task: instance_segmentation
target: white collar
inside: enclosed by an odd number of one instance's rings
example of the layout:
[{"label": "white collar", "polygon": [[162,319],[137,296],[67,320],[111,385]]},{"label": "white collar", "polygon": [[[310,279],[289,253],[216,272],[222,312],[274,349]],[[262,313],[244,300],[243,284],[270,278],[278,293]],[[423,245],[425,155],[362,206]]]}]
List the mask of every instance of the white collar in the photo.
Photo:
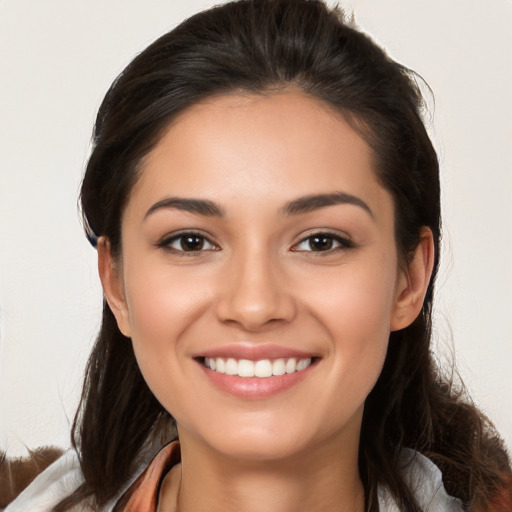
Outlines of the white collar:
[{"label": "white collar", "polygon": [[[403,477],[408,486],[413,493],[419,505],[424,512],[462,512],[462,506],[459,500],[448,495],[443,484],[441,471],[432,461],[418,452],[407,448],[402,451],[400,459],[401,471]],[[380,486],[378,492],[379,508],[380,512],[401,512],[396,502],[387,488]]]},{"label": "white collar", "polygon": [[[11,504],[3,512],[48,512],[65,497],[70,495],[83,481],[77,455],[74,450],[70,450],[40,474],[28,488]],[[437,466],[427,458],[414,450],[404,449],[400,461],[402,473],[407,484],[414,494],[420,506],[424,512],[462,512],[462,506],[459,500],[449,496],[446,492],[443,484],[441,472]],[[378,490],[379,512],[400,512],[396,502],[389,491],[381,485]],[[115,499],[108,505],[98,512],[111,512]],[[78,510],[84,510],[79,505]],[[146,463],[141,469],[145,469]]]}]

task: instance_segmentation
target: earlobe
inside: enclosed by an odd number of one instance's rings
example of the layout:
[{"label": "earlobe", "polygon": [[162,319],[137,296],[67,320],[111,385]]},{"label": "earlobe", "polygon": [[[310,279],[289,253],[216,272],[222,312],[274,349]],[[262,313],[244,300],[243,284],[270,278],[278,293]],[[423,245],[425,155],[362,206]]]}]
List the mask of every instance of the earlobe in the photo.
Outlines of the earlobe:
[{"label": "earlobe", "polygon": [[128,310],[124,294],[121,271],[116,266],[111,251],[110,241],[105,237],[100,237],[97,244],[98,260],[98,270],[104,293],[108,304],[116,319],[119,328],[123,335],[127,337],[131,336]]},{"label": "earlobe", "polygon": [[432,274],[434,262],[435,252],[432,231],[427,227],[423,227],[421,231],[419,244],[416,248],[412,259],[407,266],[407,268],[402,271],[397,284],[397,296],[391,320],[391,331],[401,330],[411,324],[416,318],[422,309],[423,303]]}]

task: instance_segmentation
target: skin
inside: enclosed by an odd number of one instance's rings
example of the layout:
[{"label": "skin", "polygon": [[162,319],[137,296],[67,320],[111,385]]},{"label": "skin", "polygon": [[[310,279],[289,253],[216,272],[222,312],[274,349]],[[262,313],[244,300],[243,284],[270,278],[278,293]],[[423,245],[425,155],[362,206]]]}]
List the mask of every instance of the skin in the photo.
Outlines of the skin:
[{"label": "skin", "polygon": [[[176,419],[182,450],[182,462],[164,482],[159,510],[170,510],[175,502],[181,512],[241,511],[254,512],[364,510],[364,493],[357,469],[358,443],[364,403],[383,366],[390,332],[410,324],[420,311],[433,263],[432,237],[428,229],[423,229],[420,243],[409,266],[401,266],[395,243],[393,201],[374,175],[371,149],[343,118],[318,101],[294,90],[275,94],[217,97],[192,107],[175,120],[143,163],[141,175],[131,194],[122,219],[122,256],[114,262],[106,238],[99,241],[99,268],[105,293],[122,332],[131,338],[141,371],[155,396]],[[295,385],[266,397],[237,396],[213,384],[197,357],[206,351],[224,347],[265,347],[268,343],[314,355],[315,362]],[[325,206],[298,213],[282,212],[290,202],[306,196],[342,192],[357,200]],[[214,201],[224,215],[206,215],[173,207],[153,207],[170,196]],[[190,230],[205,237],[201,250],[183,251],[176,234]],[[311,237],[319,233],[329,236],[319,251]]]}]

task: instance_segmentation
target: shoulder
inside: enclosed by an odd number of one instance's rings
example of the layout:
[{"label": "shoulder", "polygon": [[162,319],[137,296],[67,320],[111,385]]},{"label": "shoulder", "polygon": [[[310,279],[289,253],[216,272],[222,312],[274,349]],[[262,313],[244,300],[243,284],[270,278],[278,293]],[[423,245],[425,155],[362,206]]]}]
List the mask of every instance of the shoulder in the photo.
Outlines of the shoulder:
[{"label": "shoulder", "polygon": [[[448,495],[443,484],[441,471],[432,461],[418,452],[410,449],[404,449],[401,455],[400,464],[402,474],[407,484],[415,496],[422,510],[426,512],[462,512],[463,508],[461,502],[457,499]],[[386,488],[381,487],[379,490],[379,505],[382,512],[400,512],[392,496]]]},{"label": "shoulder", "polygon": [[65,497],[74,492],[83,481],[77,454],[74,450],[68,450],[54,462],[38,475],[18,496],[5,510],[5,512],[48,512]]},{"label": "shoulder", "polygon": [[[7,499],[4,504],[0,503],[0,512],[53,512],[54,507],[64,499],[72,494],[84,481],[79,458],[75,450],[71,449],[63,454],[43,471],[4,509],[2,507],[9,503]],[[111,512],[114,508],[119,499],[147,467],[153,455],[153,445],[141,453],[136,470],[119,494],[99,509],[88,502],[82,502],[71,509],[69,512],[83,512],[87,510],[98,512]]]}]

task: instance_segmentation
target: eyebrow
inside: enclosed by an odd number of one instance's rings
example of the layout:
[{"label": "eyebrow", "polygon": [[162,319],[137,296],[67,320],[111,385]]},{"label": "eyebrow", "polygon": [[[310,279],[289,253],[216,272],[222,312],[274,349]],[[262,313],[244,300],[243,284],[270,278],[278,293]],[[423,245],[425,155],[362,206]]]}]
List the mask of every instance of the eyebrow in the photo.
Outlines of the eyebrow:
[{"label": "eyebrow", "polygon": [[214,217],[221,217],[225,215],[221,207],[209,200],[187,198],[171,197],[167,197],[157,202],[149,208],[144,217],[145,219],[156,211],[163,209],[177,209],[205,216]]},{"label": "eyebrow", "polygon": [[[356,196],[341,192],[336,192],[329,194],[322,194],[306,196],[295,199],[284,206],[280,212],[286,216],[290,216],[308,213],[329,206],[341,204],[348,204],[358,206],[368,213],[373,220],[374,214],[366,202]],[[156,211],[163,209],[176,209],[186,211],[192,213],[210,217],[224,217],[224,210],[214,202],[210,200],[174,197],[167,197],[157,202],[149,208],[144,217],[145,219]]]},{"label": "eyebrow", "polygon": [[353,195],[341,192],[336,192],[329,194],[322,194],[306,196],[297,199],[290,202],[282,209],[282,213],[287,216],[307,213],[329,206],[341,204],[346,204],[358,206],[368,213],[373,220],[374,218],[374,214],[368,204],[358,197]]}]

